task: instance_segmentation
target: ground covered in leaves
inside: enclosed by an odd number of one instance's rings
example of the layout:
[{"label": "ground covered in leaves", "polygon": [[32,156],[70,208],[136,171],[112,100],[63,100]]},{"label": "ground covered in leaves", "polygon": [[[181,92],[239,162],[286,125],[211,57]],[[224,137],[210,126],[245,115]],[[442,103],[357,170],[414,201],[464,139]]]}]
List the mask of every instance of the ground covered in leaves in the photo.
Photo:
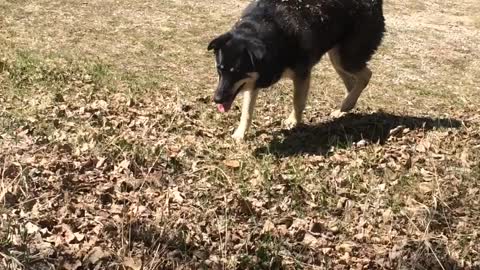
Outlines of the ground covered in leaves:
[{"label": "ground covered in leaves", "polygon": [[389,34],[371,64],[375,76],[353,113],[336,120],[328,116],[341,101],[343,94],[342,84],[327,61],[323,61],[315,71],[312,94],[306,113],[306,125],[290,131],[283,129],[281,124],[291,108],[291,82],[283,82],[260,96],[254,125],[245,143],[237,144],[229,138],[239,118],[239,106],[224,116],[217,113],[210,99],[217,80],[212,55],[205,50],[209,40],[233,24],[247,1],[142,0],[132,1],[8,0],[0,4],[0,269],[407,269],[480,269],[480,53],[480,8],[476,0],[463,0],[451,3],[435,0],[387,1],[385,9]]}]

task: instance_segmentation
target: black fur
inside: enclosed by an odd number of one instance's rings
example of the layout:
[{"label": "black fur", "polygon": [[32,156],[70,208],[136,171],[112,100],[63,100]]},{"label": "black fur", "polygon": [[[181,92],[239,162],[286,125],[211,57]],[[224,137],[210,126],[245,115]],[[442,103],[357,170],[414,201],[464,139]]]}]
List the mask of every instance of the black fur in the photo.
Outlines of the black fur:
[{"label": "black fur", "polygon": [[[307,76],[313,67],[325,53],[334,47],[338,48],[341,64],[344,70],[354,73],[364,68],[380,44],[385,30],[384,18],[382,8],[382,0],[258,0],[250,3],[243,13],[241,18],[230,31],[213,40],[207,47],[216,51],[217,64],[220,59],[222,64],[219,73],[221,77],[230,77],[231,84],[224,84],[222,89],[217,89],[217,95],[223,96],[221,92],[229,92],[224,88],[247,75],[239,75],[251,72],[256,72],[260,75],[256,82],[256,88],[267,88],[279,80],[286,69],[294,70],[296,76]],[[238,76],[234,76],[228,72],[232,66],[236,68]],[[234,98],[236,93],[223,93],[228,98]],[[218,51],[222,49],[223,59],[219,58]]]}]

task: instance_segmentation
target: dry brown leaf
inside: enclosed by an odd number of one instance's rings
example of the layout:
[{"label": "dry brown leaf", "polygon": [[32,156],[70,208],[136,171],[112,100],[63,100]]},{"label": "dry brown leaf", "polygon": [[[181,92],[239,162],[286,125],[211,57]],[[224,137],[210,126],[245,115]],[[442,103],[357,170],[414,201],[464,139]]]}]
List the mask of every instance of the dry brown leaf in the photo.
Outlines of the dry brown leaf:
[{"label": "dry brown leaf", "polygon": [[76,238],[76,237],[72,230],[70,226],[66,224],[62,224],[62,228],[64,237],[66,243],[70,243],[74,241]]},{"label": "dry brown leaf", "polygon": [[181,146],[171,146],[168,148],[169,152],[169,157],[174,158],[175,158],[180,155],[181,150]]},{"label": "dry brown leaf", "polygon": [[96,264],[101,260],[105,258],[109,257],[109,253],[104,251],[101,247],[95,247],[87,254],[86,259],[87,261],[92,264]]},{"label": "dry brown leaf", "polygon": [[423,183],[419,183],[418,188],[423,194],[431,193],[434,189],[434,184],[431,182],[421,182]]},{"label": "dry brown leaf", "polygon": [[394,137],[400,135],[401,135],[401,134],[405,128],[405,126],[401,125],[395,128],[391,130],[390,129],[389,136]]},{"label": "dry brown leaf", "polygon": [[81,269],[79,268],[83,265],[82,264],[79,260],[76,260],[76,261],[72,263],[68,262],[64,263],[62,266],[64,269],[69,270],[74,270]]},{"label": "dry brown leaf", "polygon": [[388,209],[384,211],[382,215],[384,222],[390,222],[392,220],[393,214],[392,210],[390,209]]},{"label": "dry brown leaf", "polygon": [[255,214],[255,210],[253,207],[252,203],[248,200],[245,199],[240,196],[235,196],[235,207],[238,212],[245,215],[250,215]]},{"label": "dry brown leaf", "polygon": [[283,224],[281,226],[280,224],[277,228],[277,232],[278,230],[279,235],[284,236],[288,235],[289,232],[288,229],[287,225]]},{"label": "dry brown leaf", "polygon": [[97,168],[97,169],[102,167],[106,160],[106,158],[104,157],[100,157],[102,158],[99,158],[97,162],[95,167]]},{"label": "dry brown leaf", "polygon": [[434,174],[432,172],[425,170],[427,169],[422,168],[420,171],[420,172],[424,178],[425,180],[429,180],[429,181],[433,179],[434,178]]},{"label": "dry brown leaf", "polygon": [[25,226],[26,232],[29,234],[33,234],[39,231],[40,228],[36,225],[30,222],[28,222]]},{"label": "dry brown leaf", "polygon": [[338,251],[349,253],[351,253],[356,246],[356,244],[352,242],[345,242],[336,246],[335,249]]},{"label": "dry brown leaf", "polygon": [[349,264],[351,260],[351,257],[349,252],[346,252],[344,255],[339,258],[341,262],[343,262],[347,264]]},{"label": "dry brown leaf", "polygon": [[273,222],[269,220],[266,220],[263,227],[262,232],[262,234],[271,233],[273,233],[275,230],[275,226]]},{"label": "dry brown leaf", "polygon": [[94,101],[91,105],[92,109],[101,110],[107,110],[108,108],[108,103],[106,101],[102,100],[98,100]]},{"label": "dry brown leaf", "polygon": [[148,209],[145,206],[141,205],[139,206],[135,205],[130,207],[129,216],[133,216],[132,217],[136,216],[140,216]]},{"label": "dry brown leaf", "polygon": [[306,233],[303,240],[303,244],[311,248],[315,248],[316,247],[318,242],[317,238],[309,233]]},{"label": "dry brown leaf", "polygon": [[479,194],[480,189],[478,188],[469,188],[468,190],[468,194],[471,196],[476,196],[477,194],[478,192]]},{"label": "dry brown leaf", "polygon": [[357,148],[358,147],[364,147],[368,145],[370,143],[366,140],[363,139],[359,141],[356,143]]},{"label": "dry brown leaf", "polygon": [[143,266],[142,260],[139,258],[125,257],[123,261],[123,265],[126,267],[130,268],[132,270],[141,270]]},{"label": "dry brown leaf", "polygon": [[417,152],[424,153],[428,151],[431,147],[431,143],[430,142],[426,140],[422,140],[415,148]]},{"label": "dry brown leaf", "polygon": [[465,168],[470,168],[469,155],[469,150],[468,148],[464,148],[464,150],[462,151],[460,159],[462,163],[462,166]]},{"label": "dry brown leaf", "polygon": [[118,167],[126,170],[128,169],[130,165],[130,161],[128,160],[124,160],[117,166],[120,166]]},{"label": "dry brown leaf", "polygon": [[77,241],[81,242],[82,241],[85,239],[85,235],[81,233],[80,233],[76,232],[78,233],[74,233],[74,235]]},{"label": "dry brown leaf", "polygon": [[223,162],[227,167],[234,168],[240,168],[241,165],[239,161],[235,160],[226,160]]},{"label": "dry brown leaf", "polygon": [[257,186],[261,184],[264,180],[262,175],[258,169],[255,169],[254,173],[253,174],[251,179],[250,180],[250,184],[251,182],[252,186]]},{"label": "dry brown leaf", "polygon": [[176,203],[181,204],[184,202],[184,199],[181,193],[178,189],[178,187],[176,187],[170,190],[172,201]]},{"label": "dry brown leaf", "polygon": [[361,233],[359,233],[355,235],[352,237],[356,240],[361,241],[365,239],[366,238],[365,234]]}]

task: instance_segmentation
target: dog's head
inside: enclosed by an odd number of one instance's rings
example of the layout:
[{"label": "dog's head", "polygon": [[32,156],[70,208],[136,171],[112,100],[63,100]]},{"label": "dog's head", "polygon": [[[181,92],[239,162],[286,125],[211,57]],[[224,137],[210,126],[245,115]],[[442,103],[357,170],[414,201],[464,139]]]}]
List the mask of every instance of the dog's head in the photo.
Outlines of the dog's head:
[{"label": "dog's head", "polygon": [[208,50],[214,50],[216,59],[217,69],[219,76],[219,83],[214,95],[214,101],[218,106],[219,111],[224,112],[228,111],[231,107],[236,96],[246,87],[255,87],[255,83],[259,76],[256,66],[262,59],[265,54],[265,46],[259,39],[242,36],[227,32],[212,40],[208,46]]}]

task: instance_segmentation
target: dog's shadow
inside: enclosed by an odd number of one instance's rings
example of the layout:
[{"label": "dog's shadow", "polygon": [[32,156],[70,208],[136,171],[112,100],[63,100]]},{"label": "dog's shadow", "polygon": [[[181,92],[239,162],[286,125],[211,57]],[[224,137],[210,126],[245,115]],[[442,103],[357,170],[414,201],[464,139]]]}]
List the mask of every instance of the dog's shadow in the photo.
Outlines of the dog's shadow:
[{"label": "dog's shadow", "polygon": [[308,154],[321,155],[328,155],[332,147],[341,148],[347,148],[358,142],[363,140],[367,142],[385,144],[390,136],[397,135],[396,131],[402,133],[405,129],[416,130],[420,129],[426,131],[441,128],[458,128],[462,126],[463,122],[459,120],[447,118],[438,118],[407,116],[401,116],[380,112],[369,114],[349,114],[340,118],[314,126],[310,125],[306,125],[290,130],[284,130],[280,131],[281,134],[274,134],[274,138],[267,146],[256,149],[254,155],[259,156],[270,154],[280,157],[286,157],[296,155]]}]

